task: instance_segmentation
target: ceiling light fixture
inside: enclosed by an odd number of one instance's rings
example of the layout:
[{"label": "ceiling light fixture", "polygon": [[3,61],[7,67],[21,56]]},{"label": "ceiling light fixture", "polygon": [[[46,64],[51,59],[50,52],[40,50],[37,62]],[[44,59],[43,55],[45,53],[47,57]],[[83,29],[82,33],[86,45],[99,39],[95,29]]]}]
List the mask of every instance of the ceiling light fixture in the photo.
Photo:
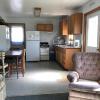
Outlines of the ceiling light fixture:
[{"label": "ceiling light fixture", "polygon": [[36,7],[34,9],[34,16],[36,17],[40,17],[41,9],[42,8]]}]

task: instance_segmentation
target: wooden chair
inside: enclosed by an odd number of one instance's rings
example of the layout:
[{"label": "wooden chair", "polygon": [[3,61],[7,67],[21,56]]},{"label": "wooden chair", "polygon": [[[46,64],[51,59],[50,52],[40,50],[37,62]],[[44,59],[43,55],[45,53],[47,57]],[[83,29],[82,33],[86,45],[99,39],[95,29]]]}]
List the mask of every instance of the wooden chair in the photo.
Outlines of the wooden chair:
[{"label": "wooden chair", "polygon": [[1,51],[0,52],[0,73],[5,77],[8,73],[9,72],[8,68],[8,64],[5,63],[5,52]]},{"label": "wooden chair", "polygon": [[[18,71],[20,71],[24,77],[25,69],[25,49],[22,49],[22,54],[18,61]],[[9,64],[9,71],[10,75],[9,73],[10,77],[12,73],[14,71],[16,71],[16,63],[14,62],[10,63]]]},{"label": "wooden chair", "polygon": [[17,71],[14,69],[16,69],[16,65],[15,62],[16,64],[16,59],[15,59],[12,57],[8,58],[6,60],[7,64],[8,62],[9,72],[9,77],[10,77],[13,71]]},{"label": "wooden chair", "polygon": [[18,64],[18,68],[22,73],[23,77],[24,76],[25,70],[25,49],[23,49],[22,52],[21,58],[19,59]]}]

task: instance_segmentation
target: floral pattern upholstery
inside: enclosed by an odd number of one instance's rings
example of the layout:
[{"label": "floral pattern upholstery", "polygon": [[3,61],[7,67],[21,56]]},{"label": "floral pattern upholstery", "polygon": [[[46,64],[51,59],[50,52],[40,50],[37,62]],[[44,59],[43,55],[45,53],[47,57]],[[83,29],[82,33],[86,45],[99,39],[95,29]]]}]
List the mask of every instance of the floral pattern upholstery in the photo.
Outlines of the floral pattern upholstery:
[{"label": "floral pattern upholstery", "polygon": [[74,71],[78,72],[80,80],[81,79],[90,80],[95,81],[99,81],[100,79],[100,53],[89,53],[83,52],[85,53],[80,52],[82,53],[75,53],[73,56],[73,61],[75,68],[74,66]]}]

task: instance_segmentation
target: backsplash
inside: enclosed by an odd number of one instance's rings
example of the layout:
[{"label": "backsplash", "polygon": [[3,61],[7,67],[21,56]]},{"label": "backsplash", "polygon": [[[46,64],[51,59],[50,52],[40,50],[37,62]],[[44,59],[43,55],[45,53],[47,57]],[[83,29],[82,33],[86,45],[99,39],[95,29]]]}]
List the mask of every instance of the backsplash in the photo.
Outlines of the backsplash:
[{"label": "backsplash", "polygon": [[53,45],[58,45],[65,44],[65,38],[60,36],[57,34],[56,35],[53,39],[52,42]]},{"label": "backsplash", "polygon": [[[67,37],[63,37],[59,35],[56,35],[53,40],[53,43],[51,44],[56,45],[69,45],[68,42],[69,44],[68,35]],[[71,46],[75,46],[75,44],[74,43],[78,41],[79,41],[79,47],[81,47],[81,42],[82,42],[81,38],[82,40],[81,36],[83,35],[79,34],[81,35],[73,35],[73,39],[74,37],[73,41],[73,45]],[[76,46],[77,46],[77,45],[76,44]]]},{"label": "backsplash", "polygon": [[74,35],[74,41],[77,40],[79,40],[79,45],[81,48],[82,42],[82,35]]}]

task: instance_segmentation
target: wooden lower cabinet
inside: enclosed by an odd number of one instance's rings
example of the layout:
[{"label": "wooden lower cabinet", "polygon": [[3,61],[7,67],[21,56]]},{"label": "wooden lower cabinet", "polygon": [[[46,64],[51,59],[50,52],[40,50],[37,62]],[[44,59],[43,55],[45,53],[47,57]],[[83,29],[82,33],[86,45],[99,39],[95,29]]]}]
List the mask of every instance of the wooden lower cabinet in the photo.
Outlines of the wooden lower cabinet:
[{"label": "wooden lower cabinet", "polygon": [[82,50],[79,48],[67,48],[65,51],[65,59],[63,59],[65,63],[64,64],[64,68],[69,70],[73,69],[74,66],[72,61],[72,57],[74,53],[79,52]]},{"label": "wooden lower cabinet", "polygon": [[74,66],[72,61],[72,57],[75,52],[80,52],[81,50],[81,48],[66,48],[56,47],[56,51],[55,49],[56,53],[56,61],[63,66],[63,68],[68,70],[72,70]]},{"label": "wooden lower cabinet", "polygon": [[62,48],[56,47],[56,61],[60,64],[62,64]]}]

